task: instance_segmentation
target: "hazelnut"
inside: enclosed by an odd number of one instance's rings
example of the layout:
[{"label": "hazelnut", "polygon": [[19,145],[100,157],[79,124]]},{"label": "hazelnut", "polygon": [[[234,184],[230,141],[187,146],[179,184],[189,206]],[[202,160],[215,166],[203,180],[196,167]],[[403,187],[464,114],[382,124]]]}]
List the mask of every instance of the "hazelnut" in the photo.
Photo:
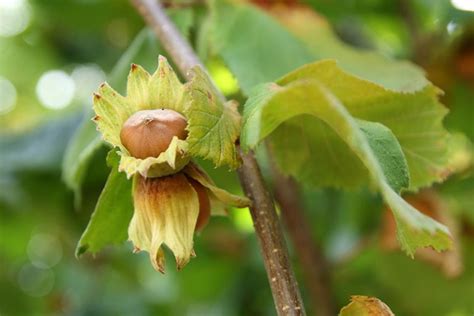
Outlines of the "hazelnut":
[{"label": "hazelnut", "polygon": [[167,109],[157,109],[155,110],[143,110],[135,113],[126,120],[122,127],[120,134],[120,138],[122,143],[132,156],[136,158],[143,159],[150,157],[158,157],[162,152],[166,151],[174,136],[176,136],[180,139],[184,140],[187,136],[186,128],[187,124],[186,118],[178,112]]},{"label": "hazelnut", "polygon": [[205,227],[209,220],[210,214],[210,202],[206,188],[197,181],[188,177],[188,182],[192,185],[198,196],[199,204],[199,212],[195,227],[196,231],[200,231]]}]

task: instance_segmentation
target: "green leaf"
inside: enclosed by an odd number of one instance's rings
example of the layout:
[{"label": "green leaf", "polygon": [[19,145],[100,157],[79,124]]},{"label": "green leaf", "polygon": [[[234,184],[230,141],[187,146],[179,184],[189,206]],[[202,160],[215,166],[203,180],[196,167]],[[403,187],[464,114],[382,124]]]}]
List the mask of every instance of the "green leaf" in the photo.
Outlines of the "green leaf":
[{"label": "green leaf", "polygon": [[409,61],[401,60],[394,60],[375,51],[353,47],[350,46],[339,39],[332,29],[330,24],[308,7],[301,6],[293,9],[289,12],[280,8],[276,8],[272,12],[274,17],[280,22],[296,37],[302,41],[310,52],[315,60],[320,60],[329,58],[337,60],[340,67],[344,70],[359,77],[376,83],[390,89],[400,91],[415,91],[421,89],[430,83],[425,77],[424,70]]},{"label": "green leaf", "polygon": [[[328,57],[335,58],[342,69],[357,76],[352,76],[328,64],[325,70],[313,70],[319,72],[320,78],[341,101],[355,117],[368,121],[379,122],[391,129],[401,144],[408,162],[411,178],[410,189],[414,190],[443,180],[454,170],[446,164],[452,153],[446,149],[449,142],[447,134],[442,126],[442,121],[447,111],[436,99],[440,91],[427,81],[422,70],[409,62],[392,60],[378,53],[352,48],[338,39],[325,21],[311,10],[303,7],[290,10],[281,10],[276,6],[267,11],[273,13],[276,20],[264,12],[252,6],[220,1],[213,6],[211,21],[213,26],[210,41],[215,54],[220,54],[238,80],[244,93],[248,94],[252,87],[260,83],[276,80],[280,75],[310,61]],[[329,135],[319,137],[318,143],[314,142],[304,145],[308,155],[316,145],[324,145],[325,138],[335,139],[329,132]],[[315,133],[306,131],[298,131],[298,126],[292,126],[290,133]],[[354,185],[361,183],[348,174],[345,178]],[[334,185],[339,186],[338,179],[333,179]],[[409,124],[416,117],[418,124]],[[322,162],[333,166],[336,162]],[[333,80],[332,75],[338,76],[339,80]],[[282,132],[280,136],[291,139]],[[367,91],[374,92],[367,96]],[[250,31],[258,28],[258,32]],[[396,92],[411,92],[403,94]],[[371,83],[360,78],[372,81]]]},{"label": "green leaf", "polygon": [[322,61],[305,66],[289,74],[278,82],[284,85],[297,80],[317,80],[326,86],[344,105],[351,115],[359,119],[380,123],[388,127],[394,134],[401,145],[409,166],[410,176],[410,189],[414,190],[433,183],[442,181],[453,171],[448,162],[453,154],[449,149],[449,135],[443,126],[442,122],[447,112],[446,108],[438,102],[439,89],[429,83],[424,89],[411,93],[405,93],[389,90],[379,85],[363,80],[340,69],[334,61]]},{"label": "green leaf", "polygon": [[355,295],[351,297],[351,302],[347,305],[342,308],[339,315],[342,316],[394,316],[393,312],[390,309],[387,305],[377,298],[364,296]]},{"label": "green leaf", "polygon": [[[445,110],[436,102],[436,94],[428,88],[413,94],[395,92],[346,74],[332,61],[322,61],[305,66],[289,74],[274,84],[262,85],[250,98],[245,107],[241,142],[244,149],[253,148],[267,136],[281,170],[290,174],[303,181],[315,184],[347,186],[360,185],[369,178],[391,208],[398,224],[398,237],[402,247],[409,255],[413,255],[417,248],[430,246],[438,250],[449,248],[451,241],[447,228],[419,212],[403,200],[397,193],[408,186],[408,177],[407,162],[411,172],[413,163],[416,167],[419,160],[405,161],[403,142],[397,143],[397,134],[391,127],[397,127],[396,131],[403,134],[407,129],[413,133],[410,137],[424,137],[427,129],[426,116],[444,114]],[[425,148],[436,148],[435,152],[443,152],[445,144],[440,142],[440,135],[448,135],[439,124],[436,140],[430,142],[430,138],[425,138],[420,157],[415,157],[421,161],[440,158],[429,156],[434,151]],[[374,122],[380,117],[385,118],[388,123],[401,116],[407,120],[398,120],[391,126]],[[410,108],[419,108],[418,112],[407,107],[407,97]],[[428,172],[422,180],[431,179]]]},{"label": "green leaf", "polygon": [[370,147],[376,156],[380,165],[382,171],[386,178],[386,180],[389,185],[395,192],[399,192],[403,189],[408,187],[410,179],[409,178],[408,166],[401,147],[396,138],[390,130],[382,124],[360,120],[356,120],[358,127],[367,140]]},{"label": "green leaf", "polygon": [[298,67],[315,59],[301,42],[293,36],[284,28],[271,18],[252,6],[228,4],[224,1],[213,1],[210,31],[211,36],[209,40],[215,54],[221,55],[226,64],[237,78],[244,93],[248,94],[255,85],[273,80]]},{"label": "green leaf", "polygon": [[99,251],[106,246],[112,244],[120,244],[127,240],[128,235],[127,230],[133,214],[132,187],[132,181],[127,180],[126,175],[117,171],[119,158],[115,152],[110,151],[107,160],[112,169],[92,215],[90,221],[79,242],[76,251],[78,257],[87,251],[94,253]]},{"label": "green leaf", "polygon": [[272,6],[265,12],[247,4],[236,4],[229,1],[215,1],[209,22],[210,36],[208,40],[214,54],[220,55],[238,80],[243,92],[248,95],[253,87],[258,84],[275,80],[284,74],[304,64],[312,61],[330,58],[337,60],[341,68],[362,78],[372,81],[392,90],[403,91],[415,91],[421,89],[429,84],[422,69],[407,61],[396,61],[376,52],[354,48],[344,43],[336,36],[327,22],[308,7],[291,7],[291,11],[285,6]]},{"label": "green leaf", "polygon": [[81,184],[87,170],[89,162],[98,148],[103,144],[100,136],[95,130],[93,122],[87,116],[81,124],[68,145],[63,160],[62,173],[62,177],[67,186],[74,191],[75,203],[76,208],[79,206],[81,198]]},{"label": "green leaf", "polygon": [[237,168],[239,163],[235,143],[239,136],[240,130],[240,116],[237,110],[237,104],[233,101],[229,101],[224,104],[221,100],[220,94],[215,89],[202,68],[195,66],[193,79],[186,85],[186,89],[191,93],[186,94],[190,97],[189,104],[185,110],[185,114],[188,119],[188,137],[186,140],[189,145],[189,151],[190,153],[212,161],[217,167],[225,164],[233,168]]}]

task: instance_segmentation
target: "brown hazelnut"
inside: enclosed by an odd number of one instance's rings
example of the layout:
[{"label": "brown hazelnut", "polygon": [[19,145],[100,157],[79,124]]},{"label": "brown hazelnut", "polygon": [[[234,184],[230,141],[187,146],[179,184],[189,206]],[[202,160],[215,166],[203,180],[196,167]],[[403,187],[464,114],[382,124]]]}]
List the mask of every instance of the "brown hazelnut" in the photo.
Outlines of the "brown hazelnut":
[{"label": "brown hazelnut", "polygon": [[143,110],[135,113],[126,120],[121,129],[120,138],[123,145],[134,158],[144,159],[148,157],[158,157],[162,152],[166,151],[174,136],[176,136],[180,139],[184,140],[187,136],[186,128],[187,124],[186,118],[178,112],[167,109],[158,109],[154,110]]},{"label": "brown hazelnut", "polygon": [[209,220],[210,214],[210,202],[206,188],[197,181],[193,179],[189,178],[188,180],[193,187],[196,192],[198,196],[199,204],[199,212],[195,228],[197,232],[201,230],[205,227]]}]

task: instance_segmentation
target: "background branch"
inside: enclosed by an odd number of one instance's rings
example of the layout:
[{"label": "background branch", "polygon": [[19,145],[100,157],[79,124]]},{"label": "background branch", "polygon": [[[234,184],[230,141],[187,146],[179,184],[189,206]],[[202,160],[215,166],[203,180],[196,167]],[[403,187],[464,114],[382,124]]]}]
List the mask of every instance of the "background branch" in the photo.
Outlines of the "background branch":
[{"label": "background branch", "polygon": [[[290,263],[287,249],[272,199],[266,188],[260,171],[255,158],[252,152],[245,154],[239,148],[239,153],[242,159],[242,165],[238,171],[240,180],[245,193],[253,201],[250,209],[258,239],[278,315],[305,315],[303,304],[296,280]],[[203,66],[191,47],[181,35],[175,26],[166,15],[160,2],[152,0],[131,0],[139,12],[153,29],[163,45],[184,76],[190,80],[189,70],[194,66],[198,65]]]},{"label": "background branch", "polygon": [[282,218],[294,247],[301,266],[304,279],[304,283],[308,289],[313,307],[317,315],[324,316],[332,316],[337,314],[332,296],[329,266],[322,250],[319,245],[313,238],[311,233],[311,229],[305,216],[303,207],[300,202],[300,192],[297,184],[292,178],[284,176],[277,170],[275,165],[272,162],[272,174],[274,185],[275,198],[280,206]]}]

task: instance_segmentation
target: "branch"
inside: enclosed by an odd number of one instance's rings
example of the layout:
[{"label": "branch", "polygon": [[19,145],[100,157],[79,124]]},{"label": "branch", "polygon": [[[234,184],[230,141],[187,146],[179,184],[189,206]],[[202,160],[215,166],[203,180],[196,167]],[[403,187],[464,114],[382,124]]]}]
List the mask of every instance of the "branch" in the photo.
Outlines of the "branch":
[{"label": "branch", "polygon": [[272,162],[272,174],[274,185],[275,198],[280,206],[282,218],[293,244],[302,269],[305,284],[309,290],[312,303],[317,315],[324,316],[331,316],[336,315],[332,294],[330,282],[330,276],[328,264],[323,252],[319,246],[313,239],[311,233],[311,229],[305,217],[304,211],[301,205],[298,187],[294,180],[281,174]]},{"label": "branch", "polygon": [[[289,260],[289,256],[272,199],[266,188],[256,160],[252,152],[245,154],[239,148],[239,153],[242,160],[242,165],[238,171],[240,180],[245,193],[253,201],[250,209],[258,239],[278,315],[305,315],[304,307],[295,277]],[[152,28],[171,57],[183,75],[190,79],[189,69],[197,65],[203,66],[193,50],[166,15],[163,8],[159,2],[154,0],[131,0],[138,11]]]}]

